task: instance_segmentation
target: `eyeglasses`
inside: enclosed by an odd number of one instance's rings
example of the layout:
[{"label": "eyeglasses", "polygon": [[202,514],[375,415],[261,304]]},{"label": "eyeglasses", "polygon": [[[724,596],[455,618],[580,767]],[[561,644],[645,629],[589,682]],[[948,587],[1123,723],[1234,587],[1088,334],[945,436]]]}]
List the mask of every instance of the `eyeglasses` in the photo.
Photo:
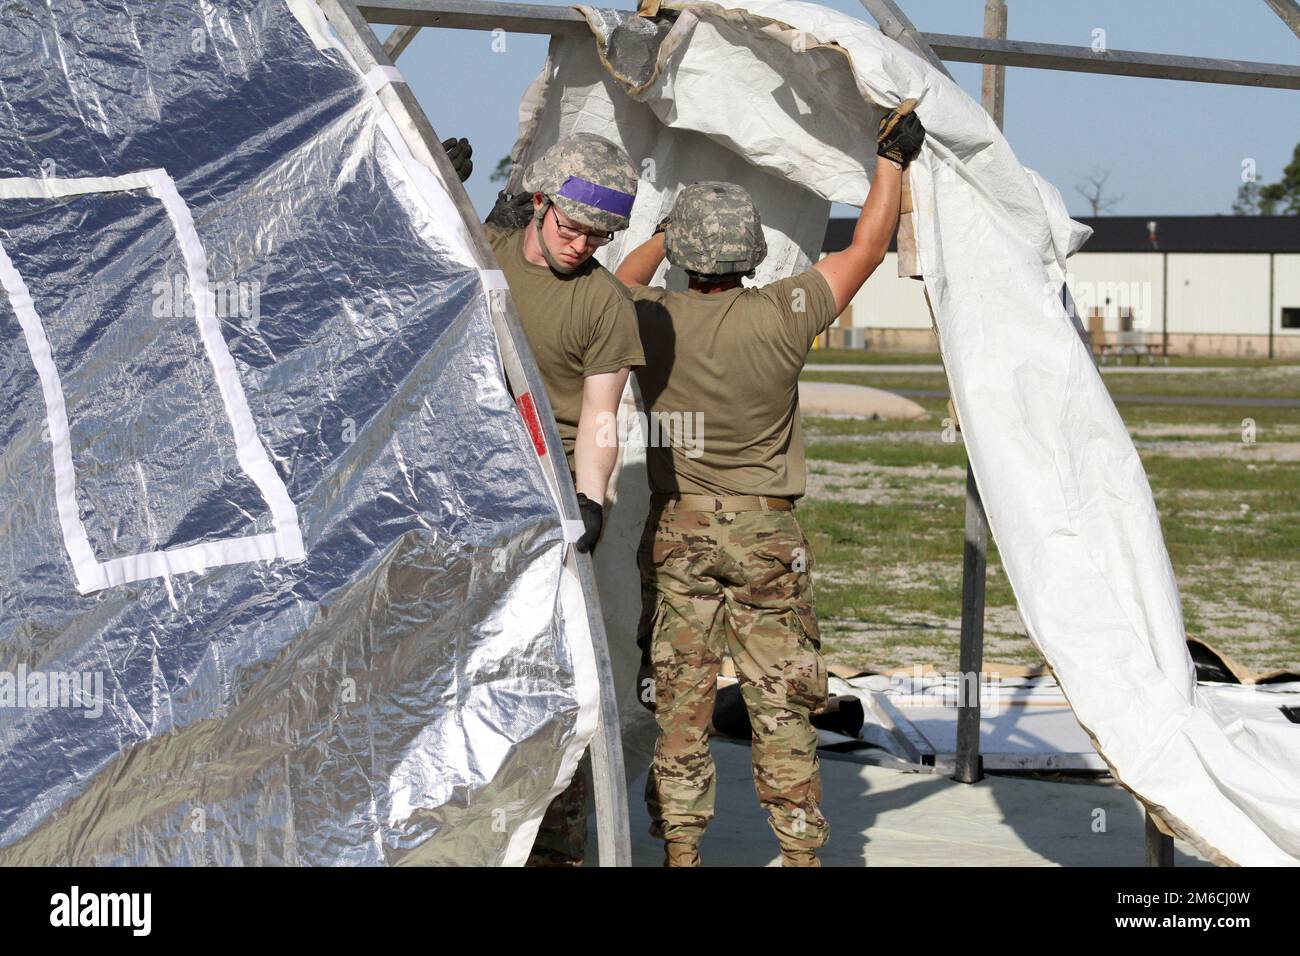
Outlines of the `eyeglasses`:
[{"label": "eyeglasses", "polygon": [[561,220],[559,212],[552,206],[551,208],[555,215],[557,231],[561,239],[571,242],[581,238],[585,238],[587,246],[598,248],[608,244],[613,238],[613,233],[605,232],[592,233],[581,230]]}]

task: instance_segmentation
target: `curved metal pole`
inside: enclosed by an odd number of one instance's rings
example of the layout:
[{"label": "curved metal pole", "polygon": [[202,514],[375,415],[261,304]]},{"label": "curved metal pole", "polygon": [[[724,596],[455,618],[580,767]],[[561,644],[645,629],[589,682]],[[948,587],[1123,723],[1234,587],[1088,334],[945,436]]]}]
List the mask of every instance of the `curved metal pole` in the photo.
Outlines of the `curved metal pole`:
[{"label": "curved metal pole", "polygon": [[1300,7],[1295,0],[1264,0],[1289,27],[1300,38]]},{"label": "curved metal pole", "polygon": [[907,16],[893,0],[859,0],[879,25],[882,33],[898,42],[926,60],[945,75],[952,79],[951,74],[943,63],[916,29]]},{"label": "curved metal pole", "polygon": [[384,50],[391,61],[395,61],[407,47],[422,27],[416,26],[397,26],[383,43]]}]

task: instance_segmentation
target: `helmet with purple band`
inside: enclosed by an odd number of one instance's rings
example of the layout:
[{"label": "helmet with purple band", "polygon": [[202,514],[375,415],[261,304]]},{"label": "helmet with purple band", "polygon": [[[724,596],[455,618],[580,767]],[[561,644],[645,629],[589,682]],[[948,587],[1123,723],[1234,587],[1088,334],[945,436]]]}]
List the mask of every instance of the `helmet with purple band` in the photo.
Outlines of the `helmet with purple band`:
[{"label": "helmet with purple band", "polygon": [[552,146],[529,167],[523,178],[523,188],[530,193],[542,193],[570,220],[589,230],[616,232],[627,228],[639,180],[635,168],[626,153],[613,142],[594,134],[580,133],[563,139]]}]

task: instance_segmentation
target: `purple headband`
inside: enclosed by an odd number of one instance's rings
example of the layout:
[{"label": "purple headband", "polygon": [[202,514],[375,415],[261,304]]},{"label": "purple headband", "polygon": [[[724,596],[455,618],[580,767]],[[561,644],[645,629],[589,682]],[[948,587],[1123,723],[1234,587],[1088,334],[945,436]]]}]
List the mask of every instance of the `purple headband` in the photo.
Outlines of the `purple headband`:
[{"label": "purple headband", "polygon": [[618,216],[629,217],[634,203],[635,196],[599,185],[570,175],[559,189],[557,195],[594,207]]}]

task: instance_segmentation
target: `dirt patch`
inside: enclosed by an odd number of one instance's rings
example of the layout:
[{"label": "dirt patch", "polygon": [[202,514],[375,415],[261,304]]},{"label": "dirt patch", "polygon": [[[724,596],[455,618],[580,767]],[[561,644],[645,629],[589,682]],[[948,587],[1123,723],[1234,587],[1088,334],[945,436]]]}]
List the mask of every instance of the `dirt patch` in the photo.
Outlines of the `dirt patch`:
[{"label": "dirt patch", "polygon": [[1209,458],[1224,460],[1285,462],[1300,461],[1300,443],[1274,442],[1257,441],[1252,444],[1240,441],[1230,442],[1198,441],[1167,441],[1142,439],[1134,442],[1140,454],[1186,459]]},{"label": "dirt patch", "polygon": [[1263,561],[1236,560],[1205,563],[1184,568],[1176,573],[1189,630],[1201,639],[1220,647],[1246,665],[1262,671],[1278,669],[1300,670],[1300,622],[1296,619],[1295,584],[1300,574],[1300,561]]},{"label": "dirt patch", "polygon": [[806,443],[810,444],[814,441],[818,443],[855,445],[876,444],[962,445],[963,440],[960,432],[951,432],[956,441],[945,441],[944,437],[945,432],[941,429],[860,433],[859,434],[825,433],[805,429]]},{"label": "dirt patch", "polygon": [[[1177,424],[1165,424],[1152,423],[1129,426],[1130,435],[1136,439],[1156,439],[1176,436],[1218,438],[1228,441],[1240,441],[1242,429],[1238,426]],[[1276,441],[1292,438],[1300,438],[1300,426],[1272,424],[1256,428],[1256,440],[1261,442],[1265,440]]]},{"label": "dirt patch", "polygon": [[[891,667],[930,664],[941,670],[956,671],[959,666],[960,638],[960,618],[915,611],[891,615],[886,610],[875,620],[840,618],[820,618],[828,661],[859,667],[867,663]],[[985,608],[984,658],[1027,664],[1039,663],[1043,659],[1029,638],[1016,608],[1007,606]]]},{"label": "dirt patch", "polygon": [[914,506],[922,500],[963,496],[965,472],[963,468],[932,466],[885,466],[868,462],[842,463],[819,460],[810,464],[807,476],[807,494],[812,499],[881,506],[897,504]]}]

